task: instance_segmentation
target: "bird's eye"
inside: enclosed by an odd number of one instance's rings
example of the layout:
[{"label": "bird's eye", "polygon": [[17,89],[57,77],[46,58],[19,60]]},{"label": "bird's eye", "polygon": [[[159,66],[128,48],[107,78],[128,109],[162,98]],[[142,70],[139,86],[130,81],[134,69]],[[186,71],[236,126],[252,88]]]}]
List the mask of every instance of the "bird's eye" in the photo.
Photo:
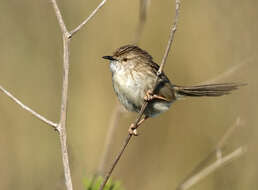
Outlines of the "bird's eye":
[{"label": "bird's eye", "polygon": [[123,60],[125,63],[128,59],[127,58],[123,58]]}]

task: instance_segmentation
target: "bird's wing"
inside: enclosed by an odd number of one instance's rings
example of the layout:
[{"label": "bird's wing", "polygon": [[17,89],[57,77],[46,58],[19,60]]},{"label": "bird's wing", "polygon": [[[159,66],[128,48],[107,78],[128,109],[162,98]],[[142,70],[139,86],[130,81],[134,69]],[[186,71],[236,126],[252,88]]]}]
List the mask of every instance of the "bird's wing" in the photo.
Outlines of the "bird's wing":
[{"label": "bird's wing", "polygon": [[[174,100],[175,99],[175,95],[174,92],[173,87],[168,78],[165,74],[166,73],[162,72],[159,78],[159,82],[154,92],[154,94],[158,94],[157,95],[165,98],[169,102]],[[148,63],[151,67],[153,72],[156,74],[159,69],[159,65],[152,61]]]}]

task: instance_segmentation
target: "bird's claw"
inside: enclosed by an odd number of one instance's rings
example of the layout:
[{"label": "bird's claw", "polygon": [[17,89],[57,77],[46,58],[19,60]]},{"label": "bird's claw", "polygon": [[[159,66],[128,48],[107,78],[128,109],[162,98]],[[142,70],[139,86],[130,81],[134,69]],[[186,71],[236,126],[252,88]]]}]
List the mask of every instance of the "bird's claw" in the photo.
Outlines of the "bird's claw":
[{"label": "bird's claw", "polygon": [[138,133],[135,127],[135,126],[134,122],[133,124],[131,124],[128,130],[129,134],[131,135],[138,136]]},{"label": "bird's claw", "polygon": [[148,102],[149,101],[153,100],[154,99],[153,92],[150,90],[149,89],[146,93],[145,97],[144,95],[144,100]]},{"label": "bird's claw", "polygon": [[167,99],[161,96],[154,94],[153,93],[151,90],[148,90],[146,93],[145,97],[144,95],[144,100],[148,102],[154,100],[152,99],[157,99],[161,100],[168,101]]}]

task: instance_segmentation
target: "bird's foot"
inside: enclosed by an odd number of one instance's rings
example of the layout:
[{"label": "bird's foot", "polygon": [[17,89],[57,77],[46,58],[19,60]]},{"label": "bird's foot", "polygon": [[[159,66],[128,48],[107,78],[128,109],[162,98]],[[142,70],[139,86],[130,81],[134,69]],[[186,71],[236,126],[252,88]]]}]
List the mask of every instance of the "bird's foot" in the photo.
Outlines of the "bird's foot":
[{"label": "bird's foot", "polygon": [[138,136],[138,132],[137,132],[135,123],[132,123],[129,128],[128,131],[130,135]]},{"label": "bird's foot", "polygon": [[144,100],[148,102],[154,100],[152,99],[157,99],[161,100],[168,101],[167,99],[161,96],[154,94],[153,93],[151,90],[148,90],[146,93],[145,98],[144,96]]}]

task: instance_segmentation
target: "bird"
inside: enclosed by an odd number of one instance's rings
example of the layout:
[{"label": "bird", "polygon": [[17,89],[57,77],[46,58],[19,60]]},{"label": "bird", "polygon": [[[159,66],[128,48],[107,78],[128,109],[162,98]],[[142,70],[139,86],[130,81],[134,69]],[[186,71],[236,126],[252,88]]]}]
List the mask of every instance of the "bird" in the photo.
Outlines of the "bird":
[{"label": "bird", "polygon": [[128,44],[130,45],[125,45],[119,48],[110,56],[102,56],[103,59],[109,60],[109,65],[112,76],[112,82],[114,90],[121,104],[129,111],[139,113],[143,105],[146,101],[148,102],[147,106],[143,113],[143,118],[137,125],[131,124],[129,128],[129,133],[132,135],[138,135],[136,128],[143,123],[146,119],[157,116],[169,109],[172,103],[184,97],[216,97],[226,95],[237,89],[244,84],[230,82],[232,83],[219,83],[190,86],[183,86],[172,83],[163,71],[158,76],[159,65],[154,62],[152,56],[146,51],[135,45]]}]

